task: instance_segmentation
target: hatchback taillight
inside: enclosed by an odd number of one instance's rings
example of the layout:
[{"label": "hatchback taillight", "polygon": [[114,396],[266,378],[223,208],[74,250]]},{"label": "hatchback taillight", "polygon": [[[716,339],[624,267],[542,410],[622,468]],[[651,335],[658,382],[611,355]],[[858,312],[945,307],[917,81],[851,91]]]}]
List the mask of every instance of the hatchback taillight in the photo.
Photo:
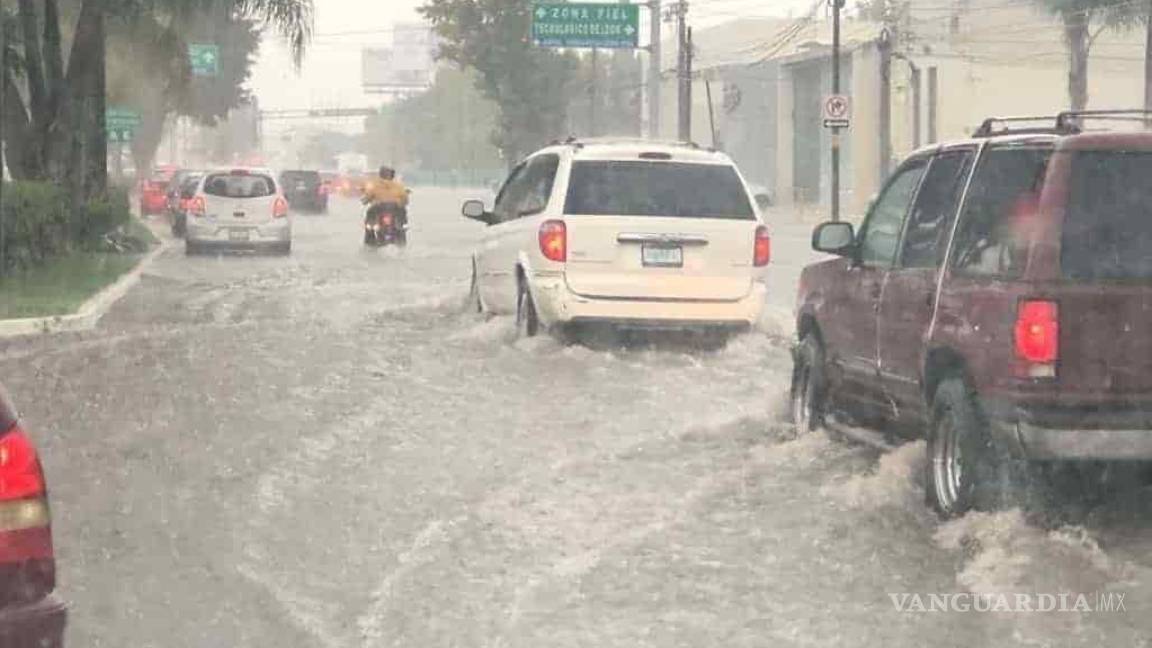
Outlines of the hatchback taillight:
[{"label": "hatchback taillight", "polygon": [[766,266],[770,260],[770,253],[771,249],[769,232],[766,226],[760,225],[755,229],[753,265],[759,267]]},{"label": "hatchback taillight", "polygon": [[0,434],[0,608],[15,603],[38,600],[55,589],[55,560],[45,482],[38,455],[30,440],[18,426]]},{"label": "hatchback taillight", "polygon": [[561,262],[566,262],[567,245],[566,226],[563,221],[555,220],[549,220],[541,224],[538,235],[540,250],[544,257],[552,261]]},{"label": "hatchback taillight", "polygon": [[[1015,351],[1018,358],[1027,362],[1044,365],[1051,365],[1056,362],[1059,356],[1059,311],[1057,302],[1047,300],[1024,300],[1019,302],[1014,330]],[[1049,372],[1044,375],[1055,375]]]},{"label": "hatchback taillight", "polygon": [[289,209],[287,201],[282,197],[277,197],[273,205],[273,212],[272,214],[274,218],[287,217]]}]

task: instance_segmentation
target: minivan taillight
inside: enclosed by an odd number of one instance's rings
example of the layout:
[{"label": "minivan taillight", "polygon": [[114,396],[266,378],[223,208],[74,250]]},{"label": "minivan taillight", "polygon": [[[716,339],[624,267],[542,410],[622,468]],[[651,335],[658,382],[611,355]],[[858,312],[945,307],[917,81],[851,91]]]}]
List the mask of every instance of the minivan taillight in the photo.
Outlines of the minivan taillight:
[{"label": "minivan taillight", "polygon": [[769,263],[771,246],[769,233],[766,226],[760,225],[755,229],[753,265],[757,267],[761,267],[765,266]]},{"label": "minivan taillight", "polygon": [[289,209],[287,201],[282,197],[277,197],[273,205],[273,218],[287,217]]},{"label": "minivan taillight", "polygon": [[545,258],[557,262],[565,262],[567,249],[566,225],[563,221],[549,220],[541,224],[538,235],[540,249]]},{"label": "minivan taillight", "polygon": [[201,196],[196,196],[190,201],[189,208],[189,212],[195,217],[201,217],[205,215],[206,211],[206,206],[204,198]]},{"label": "minivan taillight", "polygon": [[[1030,363],[1050,365],[1056,362],[1059,356],[1059,311],[1057,302],[1047,300],[1021,300],[1018,305],[1017,315],[1014,331],[1015,352],[1018,358]],[[1054,372],[1046,372],[1045,375],[1052,376]]]}]

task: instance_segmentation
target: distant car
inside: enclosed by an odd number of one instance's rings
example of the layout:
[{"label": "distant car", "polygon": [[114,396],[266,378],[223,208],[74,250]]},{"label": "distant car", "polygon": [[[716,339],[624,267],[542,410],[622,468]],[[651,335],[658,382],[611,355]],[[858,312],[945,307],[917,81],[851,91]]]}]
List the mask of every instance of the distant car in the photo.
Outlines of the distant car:
[{"label": "distant car", "polygon": [[328,209],[328,187],[324,182],[320,173],[312,170],[287,170],[280,174],[280,184],[291,208],[301,211],[308,211],[326,213]]},{"label": "distant car", "polygon": [[175,208],[170,210],[171,228],[173,236],[184,237],[187,226],[187,216],[193,202],[200,181],[205,175],[201,172],[195,172],[185,176],[175,195]]},{"label": "distant car", "polygon": [[67,609],[55,593],[56,571],[49,506],[46,483],[35,445],[19,424],[15,410],[0,385],[0,646],[16,648],[30,647],[62,648]]},{"label": "distant car", "polygon": [[166,188],[166,211],[169,216],[176,214],[179,210],[180,204],[179,195],[179,191],[181,187],[185,182],[187,178],[197,173],[195,170],[187,169],[179,169],[171,177]]},{"label": "distant car", "polygon": [[1081,473],[1109,461],[1152,461],[1152,222],[1147,218],[1152,195],[1152,132],[1081,132],[1078,121],[1095,117],[1144,123],[1144,112],[1065,113],[1043,128],[990,119],[974,138],[918,150],[895,170],[857,231],[844,221],[821,224],[813,234],[813,248],[839,257],[806,267],[800,281],[792,407],[794,420],[802,430],[815,429],[827,414],[927,438],[926,498],[944,517],[1017,504],[1029,484],[1043,484],[1040,464],[1061,465]]},{"label": "distant car", "polygon": [[171,181],[177,172],[176,168],[172,166],[161,166],[154,169],[149,177],[142,181],[140,187],[140,211],[142,215],[163,214],[167,206],[168,188]]},{"label": "distant car", "polygon": [[190,200],[185,237],[185,249],[189,255],[214,249],[245,249],[271,252],[286,255],[290,253],[292,228],[288,204],[270,170],[258,168],[238,168],[208,172],[200,179]]},{"label": "distant car", "polygon": [[758,319],[767,297],[763,274],[770,257],[769,234],[733,161],[725,154],[687,145],[635,141],[591,140],[547,147],[518,164],[502,187],[490,213],[478,199],[464,203],[463,215],[488,224],[473,258],[472,303],[479,310],[516,315],[519,334],[533,336],[540,330],[600,323],[631,329],[691,329],[725,333],[746,330]]}]

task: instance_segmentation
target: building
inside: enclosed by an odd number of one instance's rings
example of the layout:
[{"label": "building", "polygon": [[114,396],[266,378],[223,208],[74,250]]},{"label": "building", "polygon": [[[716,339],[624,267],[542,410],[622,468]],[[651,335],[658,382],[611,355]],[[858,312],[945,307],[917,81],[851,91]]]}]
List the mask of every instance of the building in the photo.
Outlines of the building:
[{"label": "building", "polygon": [[[988,115],[1052,115],[1068,106],[1068,57],[1060,21],[1033,2],[996,0],[910,0],[876,21],[846,16],[842,24],[841,89],[851,97],[851,127],[842,132],[840,199],[845,215],[861,215],[893,165],[916,148],[932,142],[967,137]],[[818,14],[797,19],[737,20],[695,33],[691,139],[706,146],[712,143],[713,123],[717,145],[733,155],[751,182],[771,189],[780,204],[825,215],[830,198],[830,132],[822,126],[822,98],[831,92],[831,29],[829,16]],[[1096,29],[1089,59],[1089,108],[1139,107],[1143,100],[1143,30]],[[675,137],[677,130],[676,47],[665,47],[662,99],[662,137]]]}]

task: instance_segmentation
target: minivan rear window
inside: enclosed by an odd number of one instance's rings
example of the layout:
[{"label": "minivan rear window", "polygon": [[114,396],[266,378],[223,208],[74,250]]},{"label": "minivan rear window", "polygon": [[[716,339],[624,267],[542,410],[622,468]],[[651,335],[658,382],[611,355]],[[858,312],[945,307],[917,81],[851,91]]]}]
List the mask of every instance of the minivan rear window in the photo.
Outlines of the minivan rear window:
[{"label": "minivan rear window", "polygon": [[752,220],[754,215],[748,196],[734,168],[729,165],[642,161],[578,161],[573,163],[565,205],[565,214],[583,215],[662,216]]},{"label": "minivan rear window", "polygon": [[1119,151],[1075,151],[1062,154],[1073,155],[1068,201],[1062,234],[1061,251],[1061,265],[1064,277],[1077,280],[1101,280],[1152,279],[1152,153]]},{"label": "minivan rear window", "polygon": [[275,192],[275,184],[271,177],[260,174],[247,174],[222,173],[209,175],[204,183],[204,191],[207,195],[221,197],[246,199],[272,196]]}]

